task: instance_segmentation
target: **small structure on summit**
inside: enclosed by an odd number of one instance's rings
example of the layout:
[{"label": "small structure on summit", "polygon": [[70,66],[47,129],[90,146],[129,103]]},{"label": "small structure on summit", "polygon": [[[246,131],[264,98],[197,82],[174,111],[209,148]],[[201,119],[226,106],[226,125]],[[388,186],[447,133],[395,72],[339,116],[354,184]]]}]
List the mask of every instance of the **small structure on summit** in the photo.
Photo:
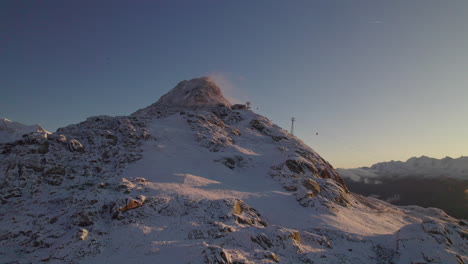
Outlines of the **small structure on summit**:
[{"label": "small structure on summit", "polygon": [[252,102],[248,101],[244,104],[235,104],[231,106],[231,109],[234,110],[250,110],[251,108],[251,103]]},{"label": "small structure on summit", "polygon": [[247,105],[243,104],[235,104],[230,108],[233,110],[245,110],[249,109],[247,107]]},{"label": "small structure on summit", "polygon": [[291,119],[292,124],[291,122],[291,127],[290,134],[293,135],[294,135],[294,125],[295,119],[293,116]]}]

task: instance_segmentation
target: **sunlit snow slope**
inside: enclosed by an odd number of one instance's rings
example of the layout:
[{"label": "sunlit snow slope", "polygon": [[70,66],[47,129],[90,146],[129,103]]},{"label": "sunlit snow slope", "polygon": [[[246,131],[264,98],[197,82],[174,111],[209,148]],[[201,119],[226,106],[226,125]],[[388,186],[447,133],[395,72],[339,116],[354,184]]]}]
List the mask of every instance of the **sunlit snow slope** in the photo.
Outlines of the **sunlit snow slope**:
[{"label": "sunlit snow slope", "polygon": [[[393,263],[424,263],[438,261],[442,263],[462,263],[467,260],[466,223],[448,216],[441,210],[412,207],[399,208],[380,201],[351,194],[332,166],[301,141],[263,117],[249,110],[233,110],[215,83],[206,77],[182,82],[156,103],[127,117],[93,117],[82,123],[59,129],[56,133],[5,148],[1,163],[3,204],[0,210],[0,257],[7,262],[24,263],[43,261],[62,263]],[[29,151],[38,148],[43,151]]]}]

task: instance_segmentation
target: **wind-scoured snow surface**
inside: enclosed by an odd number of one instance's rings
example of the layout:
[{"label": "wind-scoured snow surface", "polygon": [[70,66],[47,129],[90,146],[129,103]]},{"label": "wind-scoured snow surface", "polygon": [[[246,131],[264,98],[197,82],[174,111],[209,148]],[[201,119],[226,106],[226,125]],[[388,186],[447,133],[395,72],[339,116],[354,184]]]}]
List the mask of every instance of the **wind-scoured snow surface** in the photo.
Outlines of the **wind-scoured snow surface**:
[{"label": "wind-scoured snow surface", "polygon": [[138,111],[129,117],[93,117],[80,124],[68,126],[51,135],[45,135],[3,146],[0,169],[2,201],[0,209],[0,259],[6,263],[193,263],[459,263],[467,261],[467,223],[450,217],[440,210],[415,207],[400,208],[381,201],[351,194],[332,166],[305,144],[265,118],[248,110],[232,110],[218,88],[210,79],[201,78],[183,82],[153,105]]},{"label": "wind-scoured snow surface", "polygon": [[4,143],[11,142],[21,139],[23,135],[28,134],[34,132],[48,132],[39,125],[26,125],[16,122],[10,120],[6,118],[0,118],[0,143]]},{"label": "wind-scoured snow surface", "polygon": [[468,157],[452,158],[448,157],[441,159],[437,159],[424,156],[418,157],[412,157],[405,162],[399,161],[394,161],[377,163],[369,167],[365,167],[353,169],[338,169],[338,171],[342,176],[355,181],[364,181],[367,179],[382,177],[410,177],[418,176],[430,178],[431,177],[445,177],[468,180]]}]

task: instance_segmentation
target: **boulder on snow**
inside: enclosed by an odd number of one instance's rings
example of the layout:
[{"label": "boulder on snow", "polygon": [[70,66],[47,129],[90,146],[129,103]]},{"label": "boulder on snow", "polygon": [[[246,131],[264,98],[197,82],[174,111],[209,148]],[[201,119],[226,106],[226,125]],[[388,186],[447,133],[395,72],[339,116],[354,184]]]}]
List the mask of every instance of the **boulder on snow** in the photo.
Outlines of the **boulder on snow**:
[{"label": "boulder on snow", "polygon": [[238,155],[231,157],[226,157],[216,161],[222,162],[225,166],[231,169],[235,169],[237,167],[242,167],[245,163],[244,158],[241,156],[236,156]]},{"label": "boulder on snow", "polygon": [[268,251],[266,252],[265,252],[264,256],[268,259],[273,260],[275,262],[279,262],[279,258],[278,257],[275,253]]},{"label": "boulder on snow", "polygon": [[136,199],[129,197],[127,197],[116,202],[113,208],[113,218],[116,219],[120,219],[121,215],[121,213],[125,212],[129,210],[137,208],[143,205],[146,200],[146,196],[141,195]]},{"label": "boulder on snow", "polygon": [[238,199],[227,199],[224,201],[227,206],[231,208],[231,214],[232,216],[238,224],[253,226],[260,226],[264,227],[268,226],[268,223],[261,219],[260,214],[253,208],[243,201]]},{"label": "boulder on snow", "polygon": [[317,197],[314,193],[314,192],[304,188],[299,188],[299,189],[296,194],[296,199],[302,206],[306,207],[310,206],[313,200]]},{"label": "boulder on snow", "polygon": [[253,119],[255,120],[252,120],[249,124],[250,127],[258,131],[263,133],[263,131],[264,133],[267,129],[266,125],[259,120]]},{"label": "boulder on snow", "polygon": [[215,245],[211,246],[208,246],[208,248],[204,250],[203,250],[202,254],[204,255],[204,259],[205,263],[210,264],[229,264],[233,263],[231,259],[231,257],[229,253],[219,246],[213,246]]},{"label": "boulder on snow", "polygon": [[80,240],[85,240],[89,233],[89,231],[83,228],[81,228],[81,230],[80,228],[76,234],[76,237]]},{"label": "boulder on snow", "polygon": [[286,185],[282,187],[288,191],[292,191],[290,192],[294,191],[297,191],[297,186],[293,185]]},{"label": "boulder on snow", "polygon": [[305,231],[302,236],[304,240],[305,241],[309,243],[313,243],[323,247],[330,248],[332,248],[332,246],[329,240],[325,235],[317,234],[310,232]]},{"label": "boulder on snow", "polygon": [[301,242],[301,237],[299,232],[294,230],[290,232],[290,238],[297,242]]},{"label": "boulder on snow", "polygon": [[55,134],[50,134],[48,137],[49,140],[54,140],[59,143],[65,144],[67,141],[67,139],[65,135],[59,134],[57,134],[53,133]]},{"label": "boulder on snow", "polygon": [[87,211],[81,211],[74,215],[74,219],[73,222],[74,224],[82,227],[89,226],[94,224],[93,217],[95,215],[93,212]]},{"label": "boulder on snow", "polygon": [[304,174],[304,170],[300,163],[294,160],[287,160],[285,163],[287,167],[291,172],[299,174]]},{"label": "boulder on snow", "polygon": [[71,139],[68,144],[68,147],[71,152],[78,152],[82,153],[86,151],[85,150],[81,143],[77,140],[75,139]]},{"label": "boulder on snow", "polygon": [[272,241],[271,240],[266,234],[262,233],[254,236],[251,236],[251,241],[259,245],[264,249],[266,249],[270,248],[274,246]]}]

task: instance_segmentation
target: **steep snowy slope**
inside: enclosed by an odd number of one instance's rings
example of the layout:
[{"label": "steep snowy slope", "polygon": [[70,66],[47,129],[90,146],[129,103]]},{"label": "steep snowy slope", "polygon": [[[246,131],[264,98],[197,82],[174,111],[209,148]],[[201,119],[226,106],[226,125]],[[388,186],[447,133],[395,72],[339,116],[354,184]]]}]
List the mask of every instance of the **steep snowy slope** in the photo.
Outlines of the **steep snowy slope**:
[{"label": "steep snowy slope", "polygon": [[248,110],[232,110],[216,85],[206,77],[181,83],[156,103],[127,117],[93,117],[80,124],[68,126],[51,135],[33,138],[20,144],[3,146],[0,169],[2,201],[0,209],[0,259],[14,263],[36,263],[40,261],[56,263],[358,263],[423,263],[434,261],[445,263],[462,263],[467,260],[466,223],[450,217],[440,210],[415,207],[399,208],[380,201],[350,194],[333,167],[302,142],[263,117]]},{"label": "steep snowy slope", "polygon": [[10,142],[21,139],[23,135],[35,132],[48,132],[44,129],[39,125],[30,125],[30,126],[15,122],[5,118],[0,118],[0,143],[5,143]]}]

